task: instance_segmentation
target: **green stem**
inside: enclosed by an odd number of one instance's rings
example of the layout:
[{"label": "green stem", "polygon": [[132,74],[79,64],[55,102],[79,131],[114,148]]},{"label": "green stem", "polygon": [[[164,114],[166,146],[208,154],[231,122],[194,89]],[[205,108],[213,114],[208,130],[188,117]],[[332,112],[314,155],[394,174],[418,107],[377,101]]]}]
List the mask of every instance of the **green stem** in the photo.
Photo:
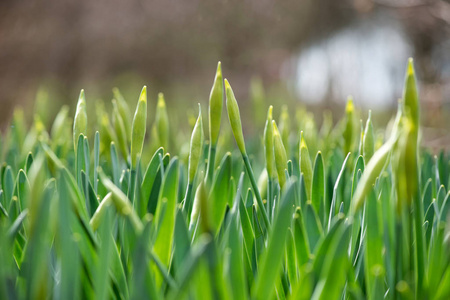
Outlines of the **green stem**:
[{"label": "green stem", "polygon": [[420,192],[418,187],[417,192],[414,198],[414,221],[416,245],[415,253],[416,263],[416,295],[417,299],[425,299],[424,290],[424,272],[425,274],[424,267],[425,255],[424,240],[422,223],[423,213],[423,209],[422,204],[420,198]]},{"label": "green stem", "polygon": [[206,177],[207,181],[207,185],[210,186],[213,180],[214,170],[215,161],[216,151],[216,147],[211,145],[210,145],[209,149],[208,162],[207,172]]},{"label": "green stem", "polygon": [[[403,273],[402,275],[403,265],[403,257],[402,253],[403,249],[402,250],[403,236],[403,232],[401,224],[401,220],[397,220],[396,225],[396,234],[397,238],[395,242],[396,243],[395,248],[396,248],[395,255],[395,260],[396,264],[395,268],[395,272],[394,287],[398,284],[399,281],[403,279]],[[396,288],[395,287],[393,291],[394,295],[394,299],[398,299],[400,296]]]},{"label": "green stem", "polygon": [[270,178],[268,180],[268,186],[266,208],[270,215],[270,213],[271,205],[273,197],[273,180],[274,179]]},{"label": "green stem", "polygon": [[128,198],[133,205],[134,205],[135,200],[134,198],[135,190],[136,174],[137,174],[135,169],[132,169],[130,172],[130,177],[128,191]]},{"label": "green stem", "polygon": [[193,187],[193,183],[191,182],[190,182],[187,187],[186,195],[184,200],[183,209],[187,215],[188,219],[189,217],[191,212],[192,206],[191,196]]},{"label": "green stem", "polygon": [[256,197],[258,206],[260,209],[266,228],[270,228],[270,224],[261,196],[258,188],[257,185],[249,160],[248,155],[244,154],[242,155],[244,162],[245,166],[252,185],[253,191]]}]

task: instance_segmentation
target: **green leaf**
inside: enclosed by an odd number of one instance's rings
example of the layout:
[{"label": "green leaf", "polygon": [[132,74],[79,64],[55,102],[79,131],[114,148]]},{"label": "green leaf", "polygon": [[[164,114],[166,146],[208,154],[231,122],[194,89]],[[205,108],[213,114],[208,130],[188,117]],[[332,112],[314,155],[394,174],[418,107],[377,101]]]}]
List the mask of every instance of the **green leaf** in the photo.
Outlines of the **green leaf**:
[{"label": "green leaf", "polygon": [[15,188],[20,205],[20,208],[23,209],[27,207],[28,205],[28,197],[30,188],[30,184],[28,180],[28,178],[24,171],[21,169],[18,174],[16,181],[16,188]]},{"label": "green leaf", "polygon": [[294,222],[293,226],[294,230],[294,240],[297,262],[299,267],[301,267],[309,261],[310,257],[310,249],[309,242],[307,234],[307,229],[305,226],[303,218],[302,213],[298,206],[294,215]]},{"label": "green leaf", "polygon": [[443,208],[444,201],[446,194],[445,188],[444,185],[441,185],[438,190],[436,198],[436,203],[440,212],[442,211],[442,206]]},{"label": "green leaf", "polygon": [[327,255],[323,270],[320,274],[320,278],[312,295],[311,299],[338,299],[342,297],[342,292],[345,287],[347,270],[351,265],[348,258],[348,244],[350,239],[351,233],[350,227],[344,223],[338,230],[335,237],[330,245],[329,251],[329,255]]},{"label": "green leaf", "polygon": [[314,209],[311,204],[311,203],[308,202],[305,207],[304,214],[304,222],[308,238],[309,244],[311,249],[315,249],[316,245],[319,240],[323,235],[323,230],[318,217]]},{"label": "green leaf", "polygon": [[425,186],[423,190],[423,197],[422,195],[423,206],[424,208],[428,208],[430,205],[433,199],[432,192],[432,180],[430,177],[426,182]]},{"label": "green leaf", "polygon": [[163,158],[162,155],[158,155],[159,167],[156,172],[156,176],[152,186],[147,206],[147,211],[152,214],[155,214],[157,206],[159,199],[160,191],[162,184],[162,183],[164,176],[164,170],[168,167],[170,160],[170,156],[169,154],[165,154]]},{"label": "green leaf", "polygon": [[94,145],[94,173],[93,178],[94,190],[95,194],[97,194],[98,188],[98,171],[100,156],[100,136],[98,131],[97,130],[95,134]]},{"label": "green leaf", "polygon": [[149,299],[160,299],[159,291],[156,288],[154,279],[154,275],[149,267],[149,256],[148,254],[151,248],[150,234],[151,228],[151,222],[146,222],[143,231],[138,239],[136,247],[132,255],[133,265],[132,273],[129,279],[128,284],[130,288],[130,299],[140,299],[144,298]]},{"label": "green leaf", "polygon": [[343,214],[338,214],[336,218],[332,221],[330,228],[327,233],[318,243],[314,252],[313,269],[315,274],[322,274],[325,263],[326,258],[327,259],[331,244],[335,238],[337,234],[337,232],[344,220]]},{"label": "green leaf", "polygon": [[330,226],[332,219],[336,214],[336,206],[341,204],[336,202],[338,201],[337,195],[338,189],[342,179],[345,170],[346,164],[350,156],[350,153],[348,153],[343,163],[340,171],[337,177],[333,190],[333,196],[331,204],[328,222],[328,231],[330,228]]},{"label": "green leaf", "polygon": [[181,269],[190,250],[191,246],[190,242],[190,238],[188,228],[183,214],[181,210],[177,210],[176,216],[174,238],[174,242],[175,244],[174,246],[173,259],[175,271]]},{"label": "green leaf", "polygon": [[325,181],[323,160],[321,152],[319,151],[316,156],[314,166],[313,176],[312,183],[312,192],[311,201],[314,208],[320,219],[322,224],[325,224],[326,220],[325,203]]},{"label": "green leaf", "polygon": [[254,286],[252,288],[252,294],[254,299],[270,299],[275,291],[275,287],[274,283],[279,270],[281,266],[281,261],[284,253],[286,237],[292,218],[292,208],[294,196],[294,187],[295,181],[289,181],[286,186],[273,224],[267,245],[267,248],[260,260],[260,265]]},{"label": "green leaf", "polygon": [[[171,160],[162,185],[155,214],[155,224],[161,223],[158,230],[154,244],[154,249],[155,253],[159,258],[164,266],[168,269],[172,250],[174,232],[177,200],[177,195],[179,171],[179,161],[176,157]],[[158,275],[156,278],[156,286],[160,287],[162,283],[162,278]],[[163,201],[166,205],[164,212],[161,209]]]},{"label": "green leaf", "polygon": [[383,241],[382,236],[383,230],[380,221],[381,219],[379,215],[380,213],[379,206],[374,189],[369,193],[366,205],[366,244],[365,248],[366,252],[364,257],[365,259],[365,271],[368,296],[373,299],[378,299],[383,298],[385,292],[383,287],[380,283],[380,275],[384,274],[383,259]]},{"label": "green leaf", "polygon": [[96,210],[99,204],[98,200],[93,187],[92,186],[87,176],[84,171],[81,171],[81,177],[82,187],[86,198],[89,203],[90,213],[89,217],[93,217],[92,216]]},{"label": "green leaf", "polygon": [[247,291],[248,291],[247,285],[245,279],[244,266],[242,262],[242,254],[243,249],[242,245],[243,241],[242,235],[240,233],[240,221],[238,215],[238,210],[236,209],[232,214],[230,222],[229,230],[228,235],[228,248],[229,252],[227,253],[228,257],[228,263],[225,267],[225,274],[227,274],[230,282],[231,289],[231,293],[234,299],[248,299]]},{"label": "green leaf", "polygon": [[221,162],[216,176],[213,182],[212,188],[209,199],[211,203],[211,215],[210,219],[212,223],[214,232],[217,232],[222,224],[224,217],[225,209],[226,209],[228,200],[230,187],[231,167],[231,153],[226,153]]},{"label": "green leaf", "polygon": [[79,287],[80,283],[80,254],[76,242],[74,241],[73,234],[71,231],[70,216],[71,214],[68,187],[61,173],[58,183],[59,196],[58,207],[58,228],[57,237],[60,249],[61,279],[60,284],[57,290],[56,295],[57,298],[66,299],[76,299],[80,297],[80,291]]},{"label": "green leaf", "polygon": [[14,194],[14,179],[11,167],[7,166],[4,173],[3,178],[3,182],[2,186],[4,193],[5,203],[5,207],[9,207],[11,201]]}]

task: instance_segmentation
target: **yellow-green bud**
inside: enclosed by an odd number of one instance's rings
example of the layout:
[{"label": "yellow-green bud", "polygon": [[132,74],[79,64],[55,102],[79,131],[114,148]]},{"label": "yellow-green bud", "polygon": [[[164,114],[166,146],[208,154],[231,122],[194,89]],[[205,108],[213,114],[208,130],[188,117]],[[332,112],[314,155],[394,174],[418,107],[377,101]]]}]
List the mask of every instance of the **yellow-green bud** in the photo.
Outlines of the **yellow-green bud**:
[{"label": "yellow-green bud", "polygon": [[406,75],[404,88],[403,93],[403,99],[405,108],[405,112],[407,116],[411,121],[411,125],[413,126],[412,130],[418,131],[419,125],[420,112],[419,101],[413,63],[413,59],[411,57],[408,61],[407,71]]},{"label": "yellow-green bud", "polygon": [[191,214],[190,222],[189,226],[189,230],[191,230],[197,221],[200,214],[206,219],[202,221],[201,228],[206,232],[205,227],[207,229],[209,225],[209,217],[207,209],[207,205],[208,195],[205,184],[203,180],[201,180],[199,185],[196,191],[194,199],[193,208]]},{"label": "yellow-green bud", "polygon": [[272,123],[273,119],[272,114],[273,108],[274,107],[270,106],[267,113],[267,118],[264,131],[264,143],[265,149],[266,167],[269,178],[275,178],[275,165],[274,159],[273,132],[273,125]]},{"label": "yellow-green bud", "polygon": [[118,139],[110,121],[109,116],[104,110],[103,103],[101,102],[96,102],[97,118],[97,119],[99,123],[101,135],[100,152],[103,153],[106,151],[108,154],[109,152],[111,142],[116,142],[119,140]]},{"label": "yellow-green bud", "polygon": [[283,188],[283,187],[286,182],[286,176],[285,171],[287,168],[287,157],[285,149],[277,126],[275,121],[273,119],[272,123],[273,129],[273,139],[274,151],[275,163],[278,176],[279,183],[281,188]]},{"label": "yellow-green bud", "polygon": [[352,210],[355,214],[362,206],[365,198],[383,169],[389,156],[390,152],[397,140],[397,137],[392,137],[376,151],[367,165],[363,173],[355,191],[352,201]]},{"label": "yellow-green bud", "polygon": [[190,144],[189,162],[188,171],[188,183],[192,183],[196,174],[201,155],[202,155],[203,141],[204,138],[203,133],[203,125],[202,120],[201,107],[199,103],[199,114],[192,133]]},{"label": "yellow-green bud", "polygon": [[371,116],[371,111],[369,110],[368,118],[366,124],[363,141],[363,155],[367,163],[370,160],[373,155],[375,148],[375,144],[374,140],[375,140],[372,121]]},{"label": "yellow-green bud", "polygon": [[396,205],[397,209],[399,216],[406,204],[410,202],[407,198],[407,184],[408,176],[406,172],[406,166],[405,162],[406,156],[407,142],[408,136],[411,130],[410,121],[404,116],[399,119],[397,127],[397,131],[402,134],[398,134],[398,139],[394,146],[394,148],[391,160],[393,176],[397,193],[397,201]]},{"label": "yellow-green bud", "polygon": [[345,154],[352,151],[355,135],[354,122],[354,109],[353,100],[351,96],[349,96],[347,102],[346,108],[345,127],[343,135],[345,140],[344,149]]},{"label": "yellow-green bud", "polygon": [[209,104],[209,133],[210,143],[213,148],[217,143],[218,138],[220,130],[221,119],[223,103],[223,80],[221,66],[221,62],[218,62],[217,70],[212,88],[210,93]]},{"label": "yellow-green bud", "polygon": [[117,102],[114,98],[112,101],[113,107],[113,116],[112,120],[115,132],[116,133],[118,146],[125,160],[126,160],[129,154],[129,151],[127,141],[127,134],[124,126],[123,121],[118,110]]},{"label": "yellow-green bud", "polygon": [[239,108],[235,97],[232,89],[227,79],[225,79],[226,97],[226,102],[228,115],[230,123],[236,142],[241,153],[244,155],[246,154],[245,144],[242,129],[241,119],[240,117]]},{"label": "yellow-green bud", "polygon": [[51,134],[52,140],[56,141],[60,139],[62,136],[65,140],[67,136],[63,136],[64,131],[69,110],[68,106],[64,105],[58,113],[53,123],[51,130]]},{"label": "yellow-green bud", "polygon": [[397,111],[393,124],[390,136],[392,137],[396,137],[398,135],[401,128],[402,122],[402,117],[404,116],[403,107],[403,101],[402,99],[398,99]]},{"label": "yellow-green bud", "polygon": [[359,155],[363,155],[363,149],[364,133],[364,128],[362,119],[360,119],[360,136],[359,151]]},{"label": "yellow-green bud", "polygon": [[168,150],[169,138],[169,123],[167,111],[163,93],[159,93],[158,96],[158,100],[155,119],[158,138],[161,147],[163,147],[166,151]]},{"label": "yellow-green bud", "polygon": [[117,101],[118,109],[123,121],[125,130],[126,130],[127,134],[131,134],[131,113],[128,104],[120,92],[118,88],[113,88],[113,93],[114,97]]},{"label": "yellow-green bud", "polygon": [[100,203],[90,221],[90,225],[93,231],[97,230],[101,224],[103,220],[107,210],[111,205],[113,205],[112,197],[112,193],[110,191],[103,199]]},{"label": "yellow-green bud", "polygon": [[403,94],[405,113],[408,120],[405,132],[407,136],[406,140],[405,159],[405,170],[408,177],[407,184],[407,193],[408,201],[411,201],[418,188],[418,180],[419,176],[418,163],[418,134],[420,123],[420,116],[419,112],[420,108],[414,69],[413,64],[413,59],[409,58]]},{"label": "yellow-green bud", "polygon": [[303,135],[303,131],[301,131],[300,138],[299,154],[300,164],[300,170],[303,174],[306,190],[307,199],[311,201],[312,181],[312,174],[313,174],[311,161],[306,143],[306,142]]},{"label": "yellow-green bud", "polygon": [[288,145],[290,130],[290,121],[287,104],[282,106],[282,111],[280,117],[279,125],[279,129],[283,143],[285,146],[285,148],[288,156],[289,148],[289,143]]},{"label": "yellow-green bud", "polygon": [[102,183],[107,190],[111,192],[112,196],[112,201],[118,213],[129,218],[130,222],[136,231],[139,233],[142,231],[143,227],[142,223],[139,218],[130,201],[120,188],[117,187],[104,173],[100,168],[99,173]]},{"label": "yellow-green bud", "polygon": [[147,89],[145,85],[141,92],[136,109],[134,117],[132,126],[131,143],[131,158],[132,168],[136,167],[137,158],[141,155],[146,132],[147,110]]},{"label": "yellow-green bud", "polygon": [[78,138],[80,134],[84,134],[86,137],[87,127],[87,121],[86,104],[84,90],[82,89],[80,93],[78,101],[75,115],[74,119],[73,132],[73,138],[74,146],[75,152],[77,148]]}]

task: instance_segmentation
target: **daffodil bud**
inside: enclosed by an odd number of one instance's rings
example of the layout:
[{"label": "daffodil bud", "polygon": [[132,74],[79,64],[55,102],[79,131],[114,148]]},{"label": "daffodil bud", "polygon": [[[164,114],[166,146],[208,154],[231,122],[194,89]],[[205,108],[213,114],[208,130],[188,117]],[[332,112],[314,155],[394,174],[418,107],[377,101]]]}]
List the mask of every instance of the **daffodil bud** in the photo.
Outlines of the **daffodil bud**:
[{"label": "daffodil bud", "polygon": [[125,160],[126,160],[129,154],[129,151],[127,141],[127,133],[126,133],[122,118],[121,117],[118,109],[117,102],[114,98],[112,101],[113,107],[113,113],[112,120],[114,128],[115,133],[117,137],[117,140],[118,146]]},{"label": "daffodil bud", "polygon": [[282,189],[286,182],[286,176],[285,171],[287,168],[287,157],[285,149],[282,140],[281,136],[275,121],[273,119],[272,123],[273,129],[273,141],[274,151],[275,163],[278,176],[279,184]]},{"label": "daffodil bud", "polygon": [[225,79],[226,97],[226,102],[228,115],[233,134],[239,149],[242,155],[246,155],[245,143],[244,140],[240,115],[238,105],[232,89],[227,79]]},{"label": "daffodil bud", "polygon": [[300,138],[299,154],[300,164],[300,170],[303,174],[303,176],[306,188],[307,200],[311,200],[312,178],[312,166],[308,149],[303,135],[303,131],[301,131]]},{"label": "daffodil bud", "polygon": [[412,121],[411,125],[413,126],[412,130],[418,131],[420,118],[420,111],[416,80],[415,75],[413,63],[413,59],[411,57],[408,61],[407,71],[406,75],[404,88],[403,93],[403,98],[406,116]]},{"label": "daffodil bud", "polygon": [[288,151],[289,153],[289,143],[288,145],[290,130],[290,121],[287,104],[282,106],[282,111],[280,116],[279,127],[280,134],[287,153],[287,156],[289,156]]},{"label": "daffodil bud", "polygon": [[113,94],[115,99],[117,100],[118,110],[122,118],[124,125],[124,127],[128,135],[128,137],[131,132],[131,117],[130,119],[131,113],[128,104],[120,92],[118,88],[113,88]]},{"label": "daffodil bud", "polygon": [[394,137],[392,137],[376,151],[367,165],[363,173],[355,191],[352,201],[352,211],[355,213],[361,208],[364,202],[365,197],[369,192],[375,182],[377,177],[379,176],[385,165],[391,151],[397,140],[398,139]]},{"label": "daffodil bud", "polygon": [[84,90],[82,89],[80,93],[78,101],[75,115],[74,119],[73,132],[73,136],[74,148],[76,152],[78,140],[79,135],[82,134],[86,135],[87,129],[87,121],[86,104]]},{"label": "daffodil bud", "polygon": [[345,123],[345,127],[343,135],[345,140],[344,149],[345,154],[352,151],[355,137],[354,120],[354,107],[353,100],[351,96],[349,96],[347,102],[346,108]]},{"label": "daffodil bud", "polygon": [[60,139],[66,139],[67,136],[63,134],[66,127],[67,118],[69,110],[68,106],[64,105],[58,113],[53,123],[51,130],[51,134],[52,140],[56,141]]},{"label": "daffodil bud", "polygon": [[400,118],[398,128],[401,134],[398,135],[398,139],[393,148],[391,161],[395,187],[397,194],[397,200],[396,204],[397,212],[400,215],[406,203],[410,204],[407,195],[407,184],[408,176],[406,172],[406,158],[407,140],[409,133],[411,130],[410,121],[404,116]]},{"label": "daffodil bud", "polygon": [[131,141],[131,158],[132,168],[136,167],[137,158],[141,155],[146,132],[147,110],[147,89],[145,85],[141,92],[136,109],[134,117],[132,126]]},{"label": "daffodil bud", "polygon": [[224,89],[223,84],[223,80],[221,66],[221,62],[218,62],[218,64],[213,86],[210,93],[209,104],[209,127],[210,143],[214,148],[217,143],[218,138],[220,130],[222,110],[223,104],[223,91]]},{"label": "daffodil bud", "polygon": [[190,147],[189,159],[188,174],[188,183],[192,183],[196,174],[198,167],[203,148],[203,126],[200,103],[199,105],[199,114],[196,122],[191,136]]},{"label": "daffodil bud", "polygon": [[408,201],[411,201],[417,191],[418,187],[419,170],[418,169],[418,134],[420,121],[419,106],[419,101],[415,76],[412,58],[409,58],[403,96],[405,114],[408,120],[406,123],[407,127],[405,131],[407,135],[405,149],[405,170],[408,178],[407,183],[407,193]]},{"label": "daffodil bud", "polygon": [[375,150],[375,140],[372,121],[371,116],[371,112],[369,109],[369,113],[364,134],[363,145],[363,153],[364,157],[367,162],[371,159]]},{"label": "daffodil bud", "polygon": [[159,93],[158,96],[158,100],[155,119],[158,138],[161,147],[163,147],[167,152],[169,141],[169,123],[167,111],[163,93]]},{"label": "daffodil bud", "polygon": [[266,165],[267,173],[269,178],[275,178],[275,166],[274,157],[273,134],[273,125],[272,123],[273,119],[272,114],[273,108],[274,107],[270,106],[267,113],[267,118],[264,131],[264,147],[265,151]]}]

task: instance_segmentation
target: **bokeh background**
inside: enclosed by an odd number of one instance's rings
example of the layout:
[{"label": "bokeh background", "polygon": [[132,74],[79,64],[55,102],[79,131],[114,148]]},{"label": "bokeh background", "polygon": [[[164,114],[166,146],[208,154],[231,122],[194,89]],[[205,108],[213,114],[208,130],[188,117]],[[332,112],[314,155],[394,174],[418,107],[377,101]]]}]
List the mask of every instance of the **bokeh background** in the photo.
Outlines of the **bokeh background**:
[{"label": "bokeh background", "polygon": [[[352,94],[356,105],[365,112],[371,107],[377,116],[375,126],[384,127],[396,108],[397,100],[401,95],[407,58],[414,57],[421,95],[424,144],[433,147],[450,147],[450,2],[442,0],[300,0],[293,1],[255,0],[198,1],[90,0],[1,0],[0,5],[0,124],[3,130],[10,120],[14,106],[22,106],[31,121],[36,97],[48,97],[48,105],[40,108],[53,117],[63,103],[69,104],[73,111],[80,89],[85,88],[88,105],[98,99],[109,101],[112,97],[111,89],[117,86],[133,107],[144,84],[149,86],[150,116],[156,103],[158,92],[164,92],[171,115],[180,114],[179,124],[187,124],[186,111],[195,110],[197,101],[206,105],[218,60],[222,61],[224,76],[229,79],[240,103],[246,128],[254,126],[259,131],[265,125],[247,121],[244,116],[255,113],[250,100],[257,94],[264,94],[266,104],[292,103],[306,106],[316,114],[318,123],[321,119],[321,112],[328,109],[337,115],[342,114],[347,96]],[[267,106],[261,109],[263,121]]]}]

